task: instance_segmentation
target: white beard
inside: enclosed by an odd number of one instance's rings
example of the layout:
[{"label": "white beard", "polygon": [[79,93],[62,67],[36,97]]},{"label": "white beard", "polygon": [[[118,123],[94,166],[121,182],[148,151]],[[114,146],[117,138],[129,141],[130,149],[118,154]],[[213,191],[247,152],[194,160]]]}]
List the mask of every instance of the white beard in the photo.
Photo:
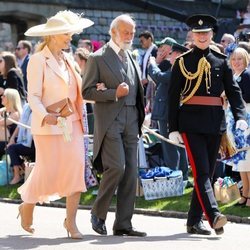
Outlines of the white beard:
[{"label": "white beard", "polygon": [[120,48],[124,50],[125,51],[131,49],[132,45],[133,42],[131,41],[121,41],[119,34],[117,34],[116,41],[116,42]]}]

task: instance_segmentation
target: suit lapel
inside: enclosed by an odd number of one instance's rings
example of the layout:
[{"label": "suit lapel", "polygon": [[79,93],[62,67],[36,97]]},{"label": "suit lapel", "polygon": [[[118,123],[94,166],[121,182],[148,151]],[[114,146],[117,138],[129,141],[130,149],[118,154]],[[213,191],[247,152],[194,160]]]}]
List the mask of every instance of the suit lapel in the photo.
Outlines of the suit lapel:
[{"label": "suit lapel", "polygon": [[63,79],[65,83],[67,83],[66,79],[63,76],[58,64],[56,60],[46,45],[43,50],[43,53],[46,59],[46,62],[47,64],[51,69],[52,70],[61,78]]},{"label": "suit lapel", "polygon": [[125,76],[126,78],[126,73],[122,67],[119,67],[118,58],[118,57],[112,48],[110,48],[107,44],[104,52],[103,57],[103,58],[105,62],[109,68],[113,73],[117,79],[118,79],[119,83],[124,82]]},{"label": "suit lapel", "polygon": [[79,88],[81,89],[81,82],[82,84],[81,76],[77,73],[75,69],[75,65],[74,65],[72,60],[70,59],[68,54],[64,53],[65,58],[66,56],[67,63],[71,70],[76,80],[78,87]]}]

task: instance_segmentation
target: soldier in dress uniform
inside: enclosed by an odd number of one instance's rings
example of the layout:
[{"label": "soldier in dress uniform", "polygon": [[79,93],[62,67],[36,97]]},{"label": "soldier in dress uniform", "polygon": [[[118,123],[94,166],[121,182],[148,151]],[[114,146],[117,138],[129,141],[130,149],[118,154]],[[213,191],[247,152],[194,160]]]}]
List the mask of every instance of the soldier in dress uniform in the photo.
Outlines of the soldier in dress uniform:
[{"label": "soldier in dress uniform", "polygon": [[193,234],[199,234],[208,235],[212,232],[206,229],[202,221],[203,211],[211,227],[217,235],[224,233],[223,227],[227,222],[227,217],[221,214],[214,196],[211,180],[213,174],[218,153],[222,134],[226,130],[225,119],[221,95],[224,90],[229,101],[236,123],[236,128],[240,128],[243,130],[247,129],[246,115],[240,89],[233,79],[232,72],[227,63],[226,56],[211,49],[209,46],[213,36],[213,30],[216,26],[216,19],[209,15],[195,15],[188,18],[186,22],[193,34],[194,48],[183,54],[177,59],[173,67],[169,93],[169,138],[175,142],[185,144],[189,159],[192,168],[195,185],[188,214],[187,227],[187,232]]}]

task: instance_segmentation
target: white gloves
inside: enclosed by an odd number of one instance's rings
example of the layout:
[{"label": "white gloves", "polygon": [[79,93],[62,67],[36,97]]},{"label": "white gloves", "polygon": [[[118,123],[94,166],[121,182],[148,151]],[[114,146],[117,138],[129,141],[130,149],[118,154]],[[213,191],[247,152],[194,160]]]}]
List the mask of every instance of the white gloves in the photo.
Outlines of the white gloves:
[{"label": "white gloves", "polygon": [[178,131],[174,131],[169,134],[169,139],[174,142],[178,144],[183,143],[183,140],[181,135]]},{"label": "white gloves", "polygon": [[246,121],[244,120],[237,120],[236,123],[236,129],[240,129],[244,131],[248,128],[248,125]]}]

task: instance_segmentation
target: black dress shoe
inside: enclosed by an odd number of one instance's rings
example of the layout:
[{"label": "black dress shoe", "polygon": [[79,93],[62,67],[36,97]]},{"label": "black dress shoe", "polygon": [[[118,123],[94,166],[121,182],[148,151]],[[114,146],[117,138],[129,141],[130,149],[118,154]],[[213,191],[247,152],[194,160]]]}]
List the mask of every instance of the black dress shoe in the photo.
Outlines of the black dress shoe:
[{"label": "black dress shoe", "polygon": [[103,235],[107,235],[107,232],[105,224],[105,220],[101,219],[96,216],[92,214],[91,217],[92,229],[99,234]]},{"label": "black dress shoe", "polygon": [[222,214],[218,214],[214,219],[213,224],[213,229],[219,229],[223,227],[227,222],[227,220],[226,216]]},{"label": "black dress shoe", "polygon": [[144,237],[148,235],[144,232],[137,231],[133,229],[123,229],[121,230],[113,230],[113,235],[118,236],[129,236]]},{"label": "black dress shoe", "polygon": [[197,223],[192,226],[187,226],[187,233],[192,234],[208,235],[212,234],[211,233],[211,231],[207,230],[202,221],[201,221]]},{"label": "black dress shoe", "polygon": [[192,182],[188,181],[187,182],[187,183],[185,187],[185,188],[189,188],[194,187]]}]

